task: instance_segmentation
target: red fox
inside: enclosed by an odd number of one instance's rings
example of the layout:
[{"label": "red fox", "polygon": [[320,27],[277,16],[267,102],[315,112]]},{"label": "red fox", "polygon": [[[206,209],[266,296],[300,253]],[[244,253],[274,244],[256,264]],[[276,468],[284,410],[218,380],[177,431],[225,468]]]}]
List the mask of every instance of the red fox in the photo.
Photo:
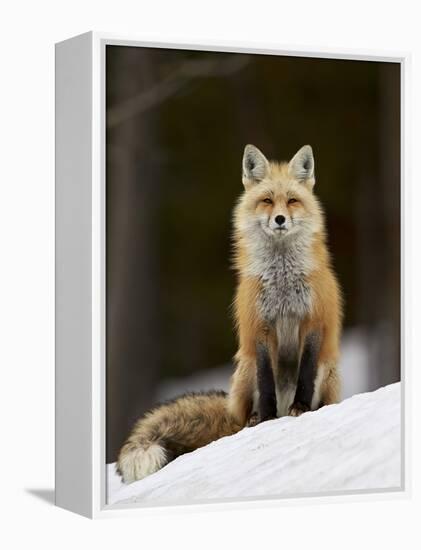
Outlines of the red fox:
[{"label": "red fox", "polygon": [[181,454],[194,450],[226,435],[231,435],[246,426],[284,415],[296,415],[340,400],[340,378],[337,367],[342,315],[342,300],[340,290],[331,266],[327,247],[322,209],[312,190],[315,182],[313,153],[309,145],[302,147],[289,163],[269,162],[260,150],[252,145],[246,145],[243,158],[243,184],[245,189],[234,211],[234,264],[239,277],[234,308],[239,347],[235,359],[236,364],[228,397],[222,392],[190,394],[158,407],[139,420],[119,454],[117,468],[126,483],[138,480],[156,471]]},{"label": "red fox", "polygon": [[239,344],[229,397],[229,411],[241,425],[245,425],[252,413],[261,421],[288,414],[294,416],[338,401],[340,397],[340,379],[337,367],[342,314],[342,302],[339,287],[332,269],[327,247],[322,209],[313,191],[315,180],[312,148],[308,145],[301,148],[289,163],[270,162],[255,146],[247,145],[243,159],[243,182],[245,189],[234,212],[235,265],[239,279],[234,305]]}]

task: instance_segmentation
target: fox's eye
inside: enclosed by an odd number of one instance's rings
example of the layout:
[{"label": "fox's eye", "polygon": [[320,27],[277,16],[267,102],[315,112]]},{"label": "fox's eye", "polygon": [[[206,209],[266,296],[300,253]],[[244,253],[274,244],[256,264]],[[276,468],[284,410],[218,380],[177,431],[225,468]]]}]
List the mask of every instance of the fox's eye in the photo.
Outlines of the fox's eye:
[{"label": "fox's eye", "polygon": [[295,198],[291,198],[288,200],[288,204],[292,204],[297,202],[299,201]]},{"label": "fox's eye", "polygon": [[272,200],[270,198],[266,198],[262,200],[264,201],[263,202],[267,204],[273,204]]}]

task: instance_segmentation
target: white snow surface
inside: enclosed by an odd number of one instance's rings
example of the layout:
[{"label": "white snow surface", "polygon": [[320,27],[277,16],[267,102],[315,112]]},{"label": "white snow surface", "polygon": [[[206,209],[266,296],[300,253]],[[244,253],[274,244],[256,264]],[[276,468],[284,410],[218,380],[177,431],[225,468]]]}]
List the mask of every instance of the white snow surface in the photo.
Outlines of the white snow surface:
[{"label": "white snow surface", "polygon": [[400,382],[372,392],[356,395],[336,405],[327,406],[299,417],[285,417],[263,423],[255,427],[247,428],[232,436],[222,438],[202,448],[179,457],[159,471],[140,481],[127,485],[122,484],[113,464],[108,464],[108,504],[161,503],[165,504],[223,499],[293,496],[303,494],[399,488],[401,484],[401,427]]}]

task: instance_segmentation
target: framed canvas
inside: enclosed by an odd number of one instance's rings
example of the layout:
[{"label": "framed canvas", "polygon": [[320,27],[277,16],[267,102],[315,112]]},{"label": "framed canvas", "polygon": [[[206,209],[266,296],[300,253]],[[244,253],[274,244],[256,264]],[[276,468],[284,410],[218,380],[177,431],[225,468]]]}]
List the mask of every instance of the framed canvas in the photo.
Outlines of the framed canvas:
[{"label": "framed canvas", "polygon": [[409,479],[407,426],[408,416],[407,308],[405,239],[406,205],[409,199],[406,143],[408,55],[306,50],[271,45],[155,43],[97,33],[87,33],[56,44],[56,505],[90,517],[104,517],[163,507],[278,505],[296,500],[399,498],[408,494]]}]

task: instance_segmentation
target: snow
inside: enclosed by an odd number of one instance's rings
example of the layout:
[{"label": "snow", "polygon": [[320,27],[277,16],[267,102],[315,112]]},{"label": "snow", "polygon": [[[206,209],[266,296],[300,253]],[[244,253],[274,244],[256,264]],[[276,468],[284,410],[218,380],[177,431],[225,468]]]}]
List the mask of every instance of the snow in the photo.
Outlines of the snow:
[{"label": "snow", "polygon": [[159,471],[140,481],[127,485],[122,484],[113,464],[108,465],[108,503],[169,503],[202,501],[206,500],[282,496],[316,493],[388,489],[401,487],[401,433],[400,382],[372,392],[356,395],[336,405],[332,405],[296,418],[286,417],[266,422],[252,428],[246,428],[232,436],[223,438],[191,453],[183,455]]}]

